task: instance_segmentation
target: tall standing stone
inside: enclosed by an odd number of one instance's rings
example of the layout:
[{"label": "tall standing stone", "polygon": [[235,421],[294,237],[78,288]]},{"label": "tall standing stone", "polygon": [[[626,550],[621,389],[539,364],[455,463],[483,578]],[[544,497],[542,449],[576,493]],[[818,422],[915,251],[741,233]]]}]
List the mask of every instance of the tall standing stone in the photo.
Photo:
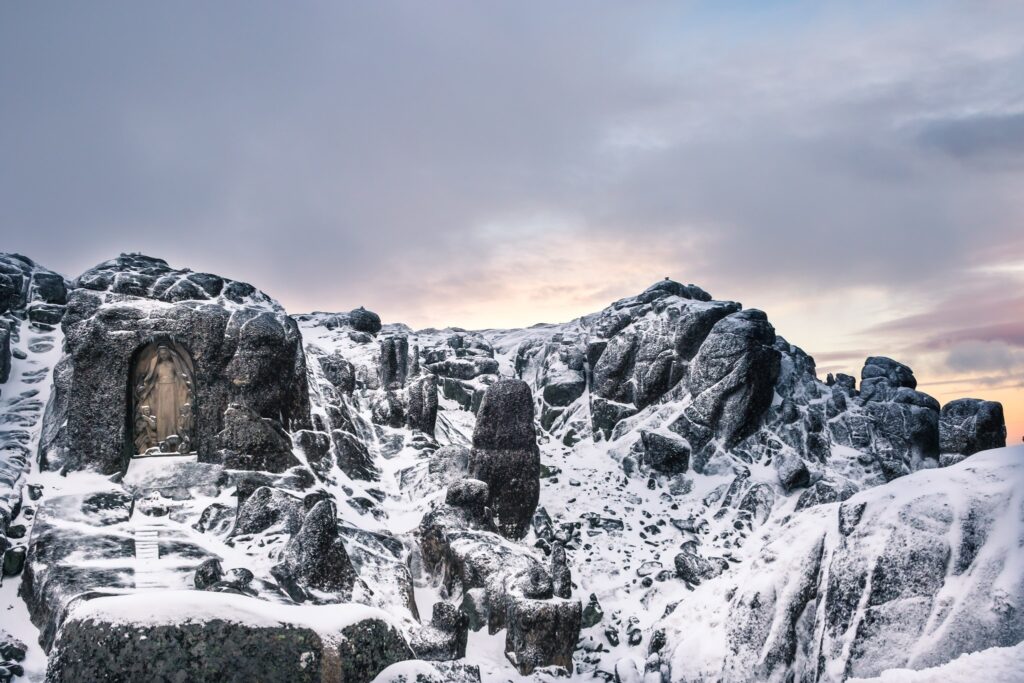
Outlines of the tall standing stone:
[{"label": "tall standing stone", "polygon": [[499,531],[508,538],[518,539],[526,534],[539,499],[540,456],[536,440],[533,399],[528,385],[521,380],[501,379],[488,387],[482,400],[473,437],[473,447],[470,458],[470,476],[489,484],[489,505],[496,516]]}]

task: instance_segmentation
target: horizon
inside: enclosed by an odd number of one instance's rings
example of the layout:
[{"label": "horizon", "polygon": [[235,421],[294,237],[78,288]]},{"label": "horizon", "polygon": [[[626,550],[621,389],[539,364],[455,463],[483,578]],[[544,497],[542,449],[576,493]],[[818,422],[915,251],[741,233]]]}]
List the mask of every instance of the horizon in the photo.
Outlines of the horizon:
[{"label": "horizon", "polygon": [[[1009,400],[994,397],[1002,394],[999,387],[990,390],[982,383],[977,395],[969,395],[960,389],[978,380],[971,378],[966,380],[944,377],[933,379],[919,371],[912,363],[885,348],[865,349],[859,358],[855,353],[807,346],[782,328],[772,310],[748,305],[742,298],[720,297],[711,291],[712,299],[738,301],[746,308],[759,308],[765,312],[779,336],[803,350],[815,359],[816,371],[819,379],[824,382],[827,374],[845,373],[856,378],[859,387],[861,370],[866,359],[872,356],[888,357],[907,365],[913,370],[920,389],[938,398],[941,404],[960,398],[980,398],[988,400],[999,400],[1003,405],[1007,428],[1007,443],[1011,445],[1024,438],[1024,393],[1012,390],[1008,394]],[[401,318],[392,318],[386,309],[365,306],[382,317],[382,324],[406,324],[415,332],[430,329],[460,328],[470,331],[522,329],[545,325],[561,325],[600,311],[620,299],[636,295],[666,277],[649,279],[649,283],[631,291],[623,291],[593,308],[582,310],[563,319],[528,322],[506,325],[467,326],[455,321],[443,323],[413,325]],[[302,315],[314,313],[342,313],[361,307],[362,303],[340,303],[337,307],[318,310],[296,309],[254,280],[241,274],[198,269],[141,252],[122,252],[143,255],[163,260],[173,268],[212,273],[251,284],[282,305],[289,315]],[[73,281],[85,271],[110,259],[99,261],[71,275],[27,254],[21,254]],[[701,282],[691,282],[669,276],[673,280],[702,287]]]}]

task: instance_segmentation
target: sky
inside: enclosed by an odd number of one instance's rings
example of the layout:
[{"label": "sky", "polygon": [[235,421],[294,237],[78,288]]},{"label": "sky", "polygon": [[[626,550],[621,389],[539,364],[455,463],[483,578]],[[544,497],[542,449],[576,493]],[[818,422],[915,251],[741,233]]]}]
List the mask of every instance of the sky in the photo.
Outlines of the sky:
[{"label": "sky", "polygon": [[1024,3],[1000,0],[909,2],[295,2],[99,2],[2,3],[0,11],[0,250],[20,252],[70,277],[121,252],[140,251],[184,266],[253,282],[295,312],[368,307],[387,320],[422,326],[495,327],[562,321],[595,310],[667,276],[766,311],[781,335],[815,355],[820,370],[857,374],[867,355],[887,355],[912,365],[922,388],[944,402],[964,395],[1003,401],[1012,443],[1024,437]]}]

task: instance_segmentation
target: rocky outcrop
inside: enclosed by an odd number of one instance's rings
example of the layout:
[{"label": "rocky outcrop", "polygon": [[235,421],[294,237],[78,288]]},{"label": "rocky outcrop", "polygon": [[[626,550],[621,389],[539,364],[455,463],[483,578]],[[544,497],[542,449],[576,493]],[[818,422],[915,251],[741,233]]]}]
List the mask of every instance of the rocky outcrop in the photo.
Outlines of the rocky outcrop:
[{"label": "rocky outcrop", "polygon": [[468,617],[455,606],[446,602],[434,603],[430,622],[419,630],[413,637],[410,644],[417,658],[428,660],[455,660],[465,658],[469,624]]},{"label": "rocky outcrop", "polygon": [[489,505],[496,516],[499,530],[505,536],[516,539],[526,534],[539,497],[540,454],[536,441],[532,395],[527,383],[509,379],[496,382],[488,388],[478,413],[469,464],[470,476],[487,483],[489,490]]},{"label": "rocky outcrop", "polygon": [[288,430],[310,427],[305,361],[297,325],[271,299],[250,285],[211,275],[173,269],[162,260],[136,255],[124,255],[81,274],[71,294],[62,325],[65,337],[65,353],[55,373],[55,385],[39,454],[43,468],[65,470],[91,469],[108,474],[123,470],[132,451],[126,391],[134,358],[141,349],[153,341],[165,340],[182,345],[194,363],[195,391],[193,447],[202,462],[220,462],[222,450],[245,452],[220,438],[229,404],[238,404]]},{"label": "rocky outcrop", "polygon": [[670,425],[670,429],[687,439],[694,453],[692,465],[699,473],[711,455],[709,445],[713,439],[719,440],[723,448],[729,449],[756,430],[774,395],[774,386],[780,371],[780,353],[774,348],[775,332],[763,312],[751,309],[726,316],[716,323],[690,364],[689,387],[693,400],[681,418]]},{"label": "rocky outcrop", "polygon": [[411,650],[385,613],[359,605],[304,608],[305,612],[239,595],[171,592],[160,596],[161,616],[151,618],[146,596],[117,596],[86,601],[72,612],[54,647],[46,675],[46,683],[73,683],[108,680],[141,681],[232,681],[257,680],[269,683],[370,683],[379,672],[398,661],[412,658]]},{"label": "rocky outcrop", "polygon": [[400,388],[404,386],[408,375],[408,337],[404,335],[396,335],[382,338],[380,342],[380,362],[381,386],[388,389]]},{"label": "rocky outcrop", "polygon": [[438,407],[438,397],[437,378],[432,375],[426,375],[410,381],[408,388],[408,408],[406,412],[406,425],[409,429],[421,431],[429,435],[434,436]]},{"label": "rocky outcrop", "polygon": [[968,398],[948,402],[942,407],[939,420],[939,436],[941,452],[947,454],[960,454],[967,456],[982,450],[1005,447],[1006,443],[1006,429],[1002,405],[997,402]]},{"label": "rocky outcrop", "polygon": [[[1013,539],[1001,536],[996,529],[1017,528],[1024,522],[1019,505],[1010,503],[1024,476],[1024,465],[1012,448],[972,456],[970,461],[947,468],[922,470],[903,480],[858,493],[838,506],[811,507],[796,515],[754,561],[729,579],[738,587],[725,620],[726,652],[719,678],[727,682],[782,680],[827,681],[876,676],[890,667],[919,669],[943,664],[966,652],[1015,644],[1024,638],[1024,620],[1015,606],[1024,603],[1024,584],[1013,570],[1017,555]],[[692,668],[698,640],[683,638],[672,656],[673,676]],[[673,628],[700,629],[682,615],[667,619]],[[710,629],[703,638],[716,638]]]},{"label": "rocky outcrop", "polygon": [[506,655],[521,673],[528,674],[539,666],[559,666],[572,671],[572,654],[578,637],[582,610],[579,601],[555,598],[553,578],[540,562],[521,546],[511,543],[495,533],[489,507],[487,485],[479,480],[465,479],[449,487],[445,504],[424,516],[418,531],[424,565],[432,575],[441,577],[442,590],[448,595],[463,593],[463,611],[470,615],[470,626],[476,630],[486,624],[491,634],[506,628]]},{"label": "rocky outcrop", "polygon": [[283,551],[280,562],[273,568],[272,573],[282,587],[294,601],[299,602],[312,599],[317,602],[345,602],[349,600],[357,577],[342,540],[339,535],[335,507],[330,500],[322,500],[314,505],[304,519],[300,528],[292,537]]},{"label": "rocky outcrop", "polygon": [[483,336],[454,328],[442,341],[423,348],[420,352],[421,367],[438,378],[438,388],[443,396],[460,404],[464,410],[477,411],[485,388],[497,378],[498,364],[494,357],[494,349]]},{"label": "rocky outcrop", "polygon": [[239,404],[229,404],[223,415],[223,430],[217,434],[216,443],[220,447],[217,452],[218,458],[226,468],[246,470],[260,470],[280,473],[300,463],[292,451],[291,438],[278,421],[262,417],[251,409]]}]

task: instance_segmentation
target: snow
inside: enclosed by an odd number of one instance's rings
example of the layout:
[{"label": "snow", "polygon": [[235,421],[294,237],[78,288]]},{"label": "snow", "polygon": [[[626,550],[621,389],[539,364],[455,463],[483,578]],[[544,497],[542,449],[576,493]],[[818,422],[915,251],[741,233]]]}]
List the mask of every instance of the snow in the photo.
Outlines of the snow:
[{"label": "snow", "polygon": [[389,614],[381,609],[354,603],[323,605],[284,605],[236,594],[187,590],[165,590],[151,593],[104,597],[75,602],[67,618],[82,621],[91,619],[112,624],[128,624],[138,626],[157,626],[220,620],[256,627],[274,627],[288,625],[308,628],[326,636],[338,634],[342,629],[365,620],[377,619],[394,626],[395,622]]},{"label": "snow", "polygon": [[[605,619],[581,633],[582,640],[603,645],[603,652],[577,652],[575,679],[589,680],[595,671],[642,670],[654,629],[667,630],[673,680],[718,679],[729,652],[727,634],[729,607],[738,586],[775,590],[780,579],[799,569],[813,543],[824,538],[826,553],[836,545],[836,504],[795,511],[796,495],[782,491],[774,468],[759,462],[749,465],[749,482],[769,485],[778,499],[768,519],[745,534],[735,534],[732,516],[715,517],[720,498],[736,475],[728,465],[702,475],[686,474],[690,491],[670,491],[667,478],[625,477],[621,464],[640,428],[660,430],[686,407],[685,399],[671,396],[626,421],[614,442],[584,440],[569,448],[553,435],[541,437],[542,464],[559,473],[541,480],[540,502],[556,524],[582,522],[580,548],[569,552],[575,598],[586,604],[592,593],[599,600]],[[330,634],[365,618],[380,618],[407,631],[413,622],[391,586],[372,584],[374,606],[351,603],[321,606],[281,604],[233,594],[188,590],[182,561],[163,558],[144,566],[150,590],[77,602],[69,617],[154,625],[221,619],[257,626],[295,625]],[[923,470],[884,485],[877,475],[865,475],[856,450],[833,445],[828,473],[852,479],[864,490],[850,501],[869,503],[863,523],[881,528],[891,525],[900,508],[926,494],[944,496],[957,516],[979,497],[1009,501],[979,553],[979,561],[1001,557],[1006,561],[994,585],[1010,594],[1024,572],[1019,512],[1024,498],[1024,446],[979,453],[950,468]],[[426,464],[423,452],[407,446],[384,458],[380,441],[388,427],[364,435],[381,475],[379,482],[356,481],[336,469],[328,482],[316,484],[336,497],[342,523],[359,529],[393,534],[411,548],[410,538],[425,513],[443,498],[444,490],[402,489],[400,473]],[[246,567],[260,580],[273,581],[269,572],[288,536],[278,530],[228,543],[223,534],[201,533],[190,526],[213,502],[236,507],[230,487],[215,497],[198,495],[187,501],[165,501],[176,513],[156,521],[136,513],[130,521],[106,531],[127,534],[157,527],[161,540],[181,540],[220,558],[224,568]],[[870,680],[880,683],[982,680],[1024,682],[1024,645],[967,654],[941,666],[917,672],[896,668]],[[316,314],[298,319],[306,348],[313,410],[323,415],[322,372],[313,355],[340,352],[364,379],[376,376],[379,342],[357,343],[344,328],[330,330],[318,324]],[[580,335],[594,323],[594,315],[564,324],[480,332],[494,347],[501,374],[512,375],[517,351],[523,343]],[[504,655],[505,631],[489,635],[486,629],[469,634],[466,663],[479,665],[484,682],[549,680],[546,673],[520,677]],[[20,580],[8,579],[0,588],[3,627],[30,645],[26,680],[41,680],[46,663],[23,601],[16,594]],[[721,576],[691,588],[674,576],[674,558],[682,544],[696,540],[703,556],[728,558],[732,567]],[[111,489],[110,479],[91,473],[39,473],[34,465],[26,480],[44,485],[44,498]],[[21,379],[27,371],[53,367],[60,355],[60,333],[55,332],[53,350],[14,361],[11,381],[3,388],[5,401],[27,389],[38,389],[45,403],[51,380],[28,384]],[[436,433],[439,444],[470,444],[475,416],[441,396]],[[133,460],[124,482],[147,482],[173,462],[195,459],[170,457]],[[941,595],[952,611],[963,607],[976,579],[969,574],[948,578]],[[424,622],[442,596],[428,578],[417,577],[413,598]],[[374,516],[355,509],[344,501],[374,489],[385,494]],[[438,344],[454,330],[423,330],[410,334],[410,346]],[[368,422],[371,391],[360,389],[348,400],[353,413]],[[706,532],[684,532],[670,522],[693,516],[707,521]],[[622,529],[591,527],[587,518],[593,515],[622,521]],[[519,545],[546,564],[532,531]],[[635,626],[644,636],[640,645],[630,647],[625,631]],[[933,640],[941,637],[944,625],[937,621],[928,627]],[[23,330],[18,349],[40,337]],[[395,665],[404,671],[416,672],[417,663]],[[133,301],[131,305],[166,306],[160,302]],[[610,629],[620,637],[613,646],[605,633]],[[384,332],[409,332],[391,325]],[[587,411],[585,395],[577,407]],[[688,301],[689,307],[713,305]],[[39,437],[34,428],[32,451]]]},{"label": "snow", "polygon": [[972,653],[965,654],[941,666],[915,671],[907,669],[888,669],[875,678],[848,678],[846,683],[976,683],[980,681],[987,683],[1021,683],[1024,679],[1024,642],[1011,647],[996,647]]}]

